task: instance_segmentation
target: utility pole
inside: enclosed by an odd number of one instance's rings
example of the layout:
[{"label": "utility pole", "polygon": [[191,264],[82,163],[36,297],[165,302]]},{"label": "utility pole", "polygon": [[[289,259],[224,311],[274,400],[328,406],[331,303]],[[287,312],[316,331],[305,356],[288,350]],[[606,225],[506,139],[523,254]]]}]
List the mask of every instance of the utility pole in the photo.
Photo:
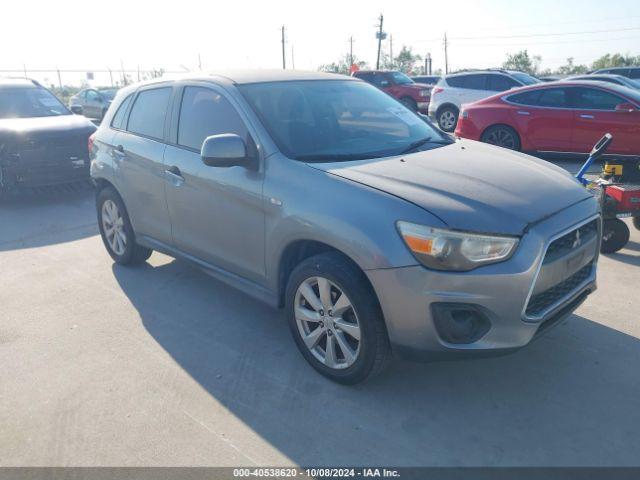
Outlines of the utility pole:
[{"label": "utility pole", "polygon": [[121,66],[122,78],[122,85],[125,86],[127,85],[127,82],[125,74],[124,67],[122,59],[120,61]]},{"label": "utility pole", "polygon": [[201,72],[202,68],[201,55],[202,54],[198,53],[198,63],[199,69]]},{"label": "utility pole", "polygon": [[281,28],[281,32],[282,52],[282,69],[286,69],[285,47],[285,28],[284,24]]},{"label": "utility pole", "polygon": [[292,69],[296,70],[295,69],[294,50],[294,48],[293,43],[291,46],[291,61]]},{"label": "utility pole", "polygon": [[431,75],[432,73],[432,60],[430,52],[428,52],[425,56],[425,64],[424,71],[425,75]]},{"label": "utility pole", "polygon": [[61,91],[62,89],[62,87],[61,74],[59,69],[57,69],[57,74],[59,83],[59,87]]},{"label": "utility pole", "polygon": [[391,67],[393,70],[394,66],[393,47],[393,39],[391,34],[390,37],[390,61]]},{"label": "utility pole", "polygon": [[353,36],[350,36],[349,40],[350,46],[350,67],[349,65],[350,69],[354,62],[353,51],[353,45],[354,39],[353,41]]},{"label": "utility pole", "polygon": [[383,39],[386,35],[383,31],[383,16],[384,15],[380,14],[379,19],[379,30],[376,34],[378,41],[377,58],[376,65],[376,69],[379,70],[380,68],[381,43]]},{"label": "utility pole", "polygon": [[114,85],[112,71],[110,68],[108,70],[109,72],[111,84],[112,88]]},{"label": "utility pole", "polygon": [[444,45],[445,65],[445,74],[449,74],[448,52],[448,44],[447,35],[445,31],[444,38]]}]

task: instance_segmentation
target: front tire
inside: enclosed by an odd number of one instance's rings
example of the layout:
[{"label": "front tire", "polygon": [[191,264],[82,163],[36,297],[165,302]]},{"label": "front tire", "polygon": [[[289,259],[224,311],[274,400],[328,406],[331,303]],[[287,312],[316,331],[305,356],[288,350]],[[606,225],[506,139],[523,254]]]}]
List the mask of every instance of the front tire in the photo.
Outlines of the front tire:
[{"label": "front tire", "polygon": [[356,384],[380,372],[388,359],[390,350],[382,313],[374,292],[363,274],[355,265],[338,253],[324,253],[306,259],[295,268],[289,279],[286,290],[286,307],[290,330],[301,353],[314,369],[331,380],[344,384]]},{"label": "front tire", "polygon": [[459,113],[458,109],[452,106],[448,106],[442,108],[438,111],[437,118],[438,125],[440,129],[448,133],[452,133],[456,127]]},{"label": "front tire", "polygon": [[621,220],[616,218],[616,219],[605,220],[603,223],[603,234],[600,253],[614,253],[623,248],[628,243],[630,236],[630,231],[626,223]]},{"label": "front tire", "polygon": [[135,235],[124,203],[113,187],[105,187],[98,192],[96,199],[96,204],[99,228],[103,242],[109,254],[116,263],[123,265],[134,265],[143,263],[152,255],[152,250],[137,244],[135,240]]},{"label": "front tire", "polygon": [[634,227],[638,230],[640,230],[640,217],[634,217],[633,219],[633,223]]},{"label": "front tire", "polygon": [[481,137],[482,142],[517,151],[521,150],[521,144],[520,137],[514,129],[505,125],[494,125],[485,130]]}]

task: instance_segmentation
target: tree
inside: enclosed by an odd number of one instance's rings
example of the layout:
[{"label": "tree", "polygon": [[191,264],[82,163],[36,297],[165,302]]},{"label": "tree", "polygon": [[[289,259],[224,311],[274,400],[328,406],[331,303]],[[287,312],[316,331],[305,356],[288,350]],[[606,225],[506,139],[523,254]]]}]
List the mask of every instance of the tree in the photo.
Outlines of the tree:
[{"label": "tree", "polygon": [[559,75],[572,75],[585,74],[590,69],[585,65],[575,65],[573,57],[569,57],[567,61],[566,65],[561,66],[558,68],[556,73]]},{"label": "tree", "polygon": [[419,54],[413,54],[412,49],[404,45],[403,45],[399,54],[395,58],[395,64],[399,70],[407,74],[417,73],[416,63],[421,62],[422,58]]},{"label": "tree", "polygon": [[[327,72],[334,73],[339,73],[349,75],[351,66],[349,54],[344,54],[338,61],[327,64],[321,65],[317,70]],[[353,63],[357,65],[361,69],[367,69],[369,68],[368,64],[364,61],[358,60],[355,54],[353,58]]]},{"label": "tree", "polygon": [[594,61],[592,65],[592,69],[595,70],[605,68],[634,66],[640,64],[640,56],[626,55],[618,53],[613,54],[607,54]]},{"label": "tree", "polygon": [[537,75],[541,61],[541,56],[535,55],[532,57],[529,55],[527,50],[523,50],[514,54],[508,54],[507,59],[503,64],[503,69],[516,70],[525,72],[531,75]]}]

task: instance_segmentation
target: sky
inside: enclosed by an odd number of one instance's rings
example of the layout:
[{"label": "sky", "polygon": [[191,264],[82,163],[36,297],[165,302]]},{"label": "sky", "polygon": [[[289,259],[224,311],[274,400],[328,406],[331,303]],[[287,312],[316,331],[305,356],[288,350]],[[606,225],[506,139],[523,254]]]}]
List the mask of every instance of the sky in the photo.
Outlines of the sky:
[{"label": "sky", "polygon": [[[389,35],[382,48],[388,50],[391,36],[395,54],[404,44],[421,54],[431,53],[434,69],[444,68],[443,37],[446,31],[449,39],[450,69],[500,67],[508,53],[524,49],[542,57],[542,68],[556,68],[573,56],[576,63],[589,63],[609,51],[640,55],[640,0],[473,0],[439,1],[388,0],[258,1],[203,1],[188,0],[172,1],[112,0],[108,2],[67,0],[27,1],[7,0],[2,9],[0,69],[74,69],[91,71],[110,68],[184,70],[214,70],[240,68],[282,68],[281,26],[285,25],[287,66],[315,71],[319,65],[332,62],[349,52],[349,36],[354,37],[354,55],[375,65],[376,53],[375,27],[380,14],[384,14],[384,29]],[[44,73],[32,76],[57,84],[56,73]],[[65,83],[78,80],[78,76],[63,74]],[[105,74],[96,74],[96,82],[105,83]]]}]

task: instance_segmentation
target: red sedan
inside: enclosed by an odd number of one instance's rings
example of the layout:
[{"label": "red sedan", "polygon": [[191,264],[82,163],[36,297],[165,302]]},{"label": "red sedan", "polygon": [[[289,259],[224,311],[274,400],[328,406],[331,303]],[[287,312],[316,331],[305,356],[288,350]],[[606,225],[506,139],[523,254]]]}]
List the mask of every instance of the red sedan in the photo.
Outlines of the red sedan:
[{"label": "red sedan", "polygon": [[608,152],[623,155],[640,155],[640,91],[608,83],[589,81],[574,81],[549,83],[508,91],[462,107],[455,134],[460,137],[477,140],[520,151],[540,153],[571,153],[584,154],[589,152],[594,144],[606,133],[611,133],[614,139]]}]

